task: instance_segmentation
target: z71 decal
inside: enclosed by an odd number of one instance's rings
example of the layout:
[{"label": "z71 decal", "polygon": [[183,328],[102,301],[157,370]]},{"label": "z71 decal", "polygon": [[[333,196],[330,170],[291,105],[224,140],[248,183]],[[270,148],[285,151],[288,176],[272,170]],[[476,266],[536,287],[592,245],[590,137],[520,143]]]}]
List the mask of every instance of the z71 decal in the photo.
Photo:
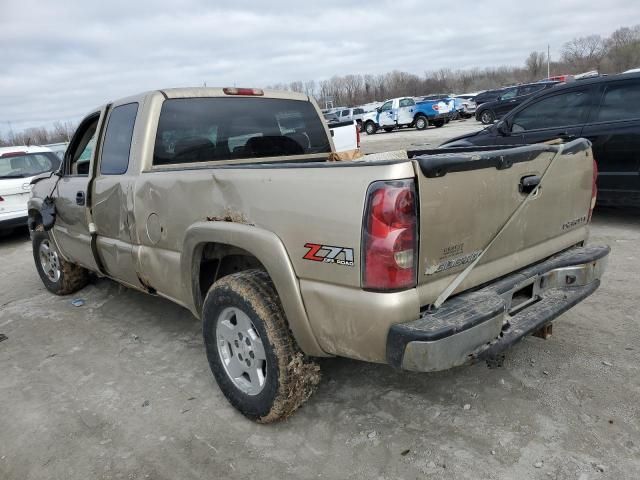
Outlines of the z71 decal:
[{"label": "z71 decal", "polygon": [[304,247],[308,248],[308,252],[303,257],[303,259],[319,262],[328,263],[333,263],[346,266],[354,266],[354,254],[352,248],[348,248],[310,243],[306,243]]}]

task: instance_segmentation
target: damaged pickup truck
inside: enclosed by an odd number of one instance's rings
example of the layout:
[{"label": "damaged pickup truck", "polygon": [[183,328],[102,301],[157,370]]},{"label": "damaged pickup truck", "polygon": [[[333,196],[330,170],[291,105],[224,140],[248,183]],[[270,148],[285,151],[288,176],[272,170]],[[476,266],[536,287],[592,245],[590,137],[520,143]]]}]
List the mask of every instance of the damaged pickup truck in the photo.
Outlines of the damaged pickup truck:
[{"label": "damaged pickup truck", "polygon": [[69,146],[60,171],[35,179],[28,212],[36,268],[47,289],[62,296],[85,286],[90,272],[178,303],[202,319],[204,341],[210,367],[225,397],[245,416],[264,423],[287,417],[310,396],[320,377],[315,357],[342,356],[422,372],[442,370],[483,359],[493,359],[528,334],[537,332],[598,288],[610,248],[585,244],[595,198],[595,169],[589,141],[580,140],[558,145],[541,144],[508,149],[477,147],[452,151],[431,151],[380,160],[331,161],[333,142],[315,101],[302,94],[245,89],[194,88],[154,91],[116,101],[93,111],[82,121]]}]

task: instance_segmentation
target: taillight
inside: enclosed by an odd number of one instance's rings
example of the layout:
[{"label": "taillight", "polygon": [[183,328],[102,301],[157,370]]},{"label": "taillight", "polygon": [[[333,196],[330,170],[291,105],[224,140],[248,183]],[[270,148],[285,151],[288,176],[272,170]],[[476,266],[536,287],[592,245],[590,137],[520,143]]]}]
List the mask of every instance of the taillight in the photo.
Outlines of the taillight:
[{"label": "taillight", "polygon": [[593,163],[593,168],[592,187],[592,191],[590,208],[589,215],[589,221],[590,221],[596,204],[597,194],[597,186],[598,170],[597,163],[594,158]]},{"label": "taillight", "polygon": [[383,291],[390,291],[414,287],[416,283],[417,259],[417,206],[414,182],[412,179],[390,181],[378,181],[371,184],[367,192],[367,201],[365,211],[362,246],[362,284],[364,289]]},{"label": "taillight", "polygon": [[251,88],[244,88],[226,87],[228,88],[223,88],[223,92],[228,95],[262,96],[264,94],[263,90],[259,89]]},{"label": "taillight", "polygon": [[357,147],[359,150],[360,146],[360,129],[356,123],[356,133]]}]

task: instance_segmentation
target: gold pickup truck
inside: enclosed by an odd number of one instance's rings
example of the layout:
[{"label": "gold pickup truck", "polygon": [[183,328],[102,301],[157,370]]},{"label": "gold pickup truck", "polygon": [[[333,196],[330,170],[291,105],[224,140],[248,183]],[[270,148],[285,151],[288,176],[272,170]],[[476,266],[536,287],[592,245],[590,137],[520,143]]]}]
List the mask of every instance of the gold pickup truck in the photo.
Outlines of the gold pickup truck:
[{"label": "gold pickup truck", "polygon": [[309,397],[320,378],[315,357],[342,356],[417,371],[438,371],[482,359],[497,359],[505,349],[527,335],[538,331],[598,288],[610,248],[586,245],[588,226],[596,196],[594,163],[589,141],[577,140],[567,144],[444,150],[336,162],[330,133],[314,100],[302,94],[234,88],[196,88],[153,91],[115,101],[91,112],[76,130],[59,171],[35,179],[28,212],[36,268],[47,289],[62,296],[86,285],[90,272],[180,304],[202,320],[206,352],[214,376],[228,400],[247,417],[265,423],[288,416]]}]

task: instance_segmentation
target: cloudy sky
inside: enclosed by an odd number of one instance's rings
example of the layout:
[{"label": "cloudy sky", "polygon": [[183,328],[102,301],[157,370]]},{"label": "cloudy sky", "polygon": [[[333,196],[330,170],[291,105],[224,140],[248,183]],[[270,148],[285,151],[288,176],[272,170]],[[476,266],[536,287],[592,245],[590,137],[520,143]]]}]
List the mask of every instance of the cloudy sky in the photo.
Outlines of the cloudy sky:
[{"label": "cloudy sky", "polygon": [[424,0],[315,1],[247,0],[224,1],[216,0],[0,0],[0,132],[7,132],[10,121],[14,131],[31,126],[48,125],[57,120],[77,120],[90,109],[111,99],[155,88],[209,84],[213,86],[262,86],[279,82],[327,78],[340,73],[382,73],[395,69],[421,74],[428,70],[522,64],[530,51],[545,50],[548,42],[556,56],[565,40],[591,34],[607,35],[619,27],[638,23],[640,8],[639,0],[538,0],[534,2],[479,0],[449,0],[441,3]]}]

